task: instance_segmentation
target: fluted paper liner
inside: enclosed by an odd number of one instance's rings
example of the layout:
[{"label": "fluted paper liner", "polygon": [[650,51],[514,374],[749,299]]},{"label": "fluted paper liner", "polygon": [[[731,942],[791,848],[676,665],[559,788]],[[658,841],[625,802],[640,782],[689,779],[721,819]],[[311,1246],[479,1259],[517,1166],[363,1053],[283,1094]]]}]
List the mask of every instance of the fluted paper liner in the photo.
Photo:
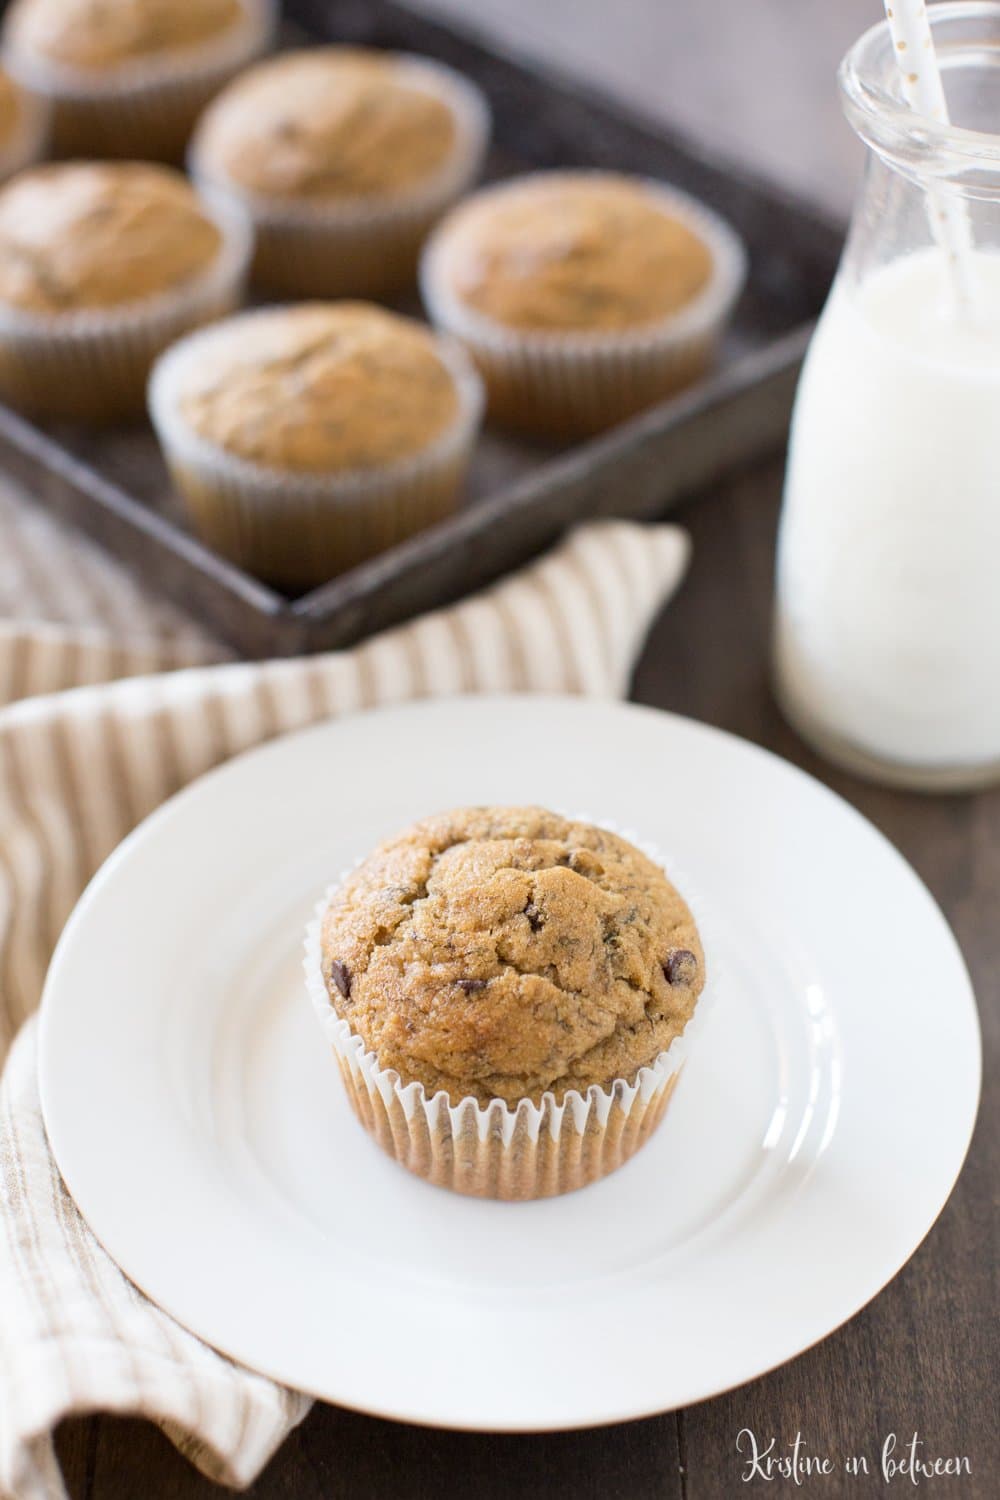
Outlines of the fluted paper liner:
[{"label": "fluted paper liner", "polygon": [[[615,331],[526,330],[505,325],[469,307],[455,290],[451,266],[452,243],[448,218],[431,234],[421,257],[419,276],[422,297],[432,322],[465,344],[487,385],[490,417],[501,425],[551,436],[584,436],[604,429],[652,405],[697,379],[709,366],[727,320],[741,292],[746,274],[746,257],[741,241],[724,221],[696,199],[654,180],[643,180],[643,185],[665,212],[686,224],[709,248],[714,266],[708,283],[678,312],[659,322]],[[617,173],[541,172],[484,189],[483,195],[503,195],[567,179],[620,180]]]},{"label": "fluted paper liner", "polygon": [[482,386],[474,367],[457,344],[439,337],[434,348],[454,379],[459,405],[454,422],[424,449],[407,458],[368,470],[299,475],[234,456],[194,432],[179,409],[184,370],[218,337],[228,337],[226,325],[199,330],[167,351],[156,363],[149,383],[149,411],[171,472],[196,530],[209,545],[254,574],[290,588],[308,587],[360,562],[449,514],[457,505],[484,408]]},{"label": "fluted paper liner", "polygon": [[0,396],[14,405],[44,416],[103,423],[137,415],[142,410],[148,372],[156,356],[183,333],[232,311],[240,300],[251,253],[251,235],[246,219],[203,197],[200,205],[221,231],[222,240],[218,253],[205,271],[182,287],[115,307],[38,314],[0,303]]},{"label": "fluted paper liner", "polygon": [[46,154],[49,132],[49,111],[43,99],[19,86],[16,97],[16,119],[10,135],[0,147],[0,182],[5,181],[19,171],[41,160]]},{"label": "fluted paper liner", "polygon": [[[469,1096],[453,1106],[444,1090],[428,1098],[422,1082],[403,1084],[396,1070],[383,1068],[332,1005],[322,973],[321,926],[337,883],[325,892],[306,931],[304,966],[308,994],[323,1031],[334,1052],[349,1100],[360,1122],[389,1156],[426,1181],[470,1196],[510,1200],[527,1200],[559,1195],[593,1183],[627,1162],[659,1125],[687,1057],[693,1036],[704,1026],[707,991],[718,987],[715,967],[682,1034],[631,1082],[619,1078],[603,1089],[592,1084],[585,1094],[571,1089],[560,1103],[547,1091],[538,1105],[524,1098],[513,1109],[497,1098],[485,1107]],[[604,819],[599,825],[628,839],[672,875],[658,850]],[[691,908],[700,932],[704,933],[699,915]]]},{"label": "fluted paper liner", "polygon": [[196,131],[188,156],[191,177],[242,207],[252,218],[255,232],[254,280],[271,293],[296,297],[381,297],[400,291],[414,280],[420,247],[435,222],[477,180],[489,141],[491,124],[487,101],[475,85],[446,66],[421,57],[394,54],[403,73],[449,106],[456,124],[456,140],[446,162],[428,179],[395,193],[322,202],[288,200],[249,192],[215,170],[203,151]]},{"label": "fluted paper liner", "polygon": [[236,72],[269,49],[276,28],[278,0],[241,0],[243,16],[223,33],[191,48],[176,49],[165,55],[133,58],[105,71],[83,69],[15,49],[8,40],[3,61],[12,77],[51,106],[53,146],[59,155],[179,160],[188,136],[204,106]]}]

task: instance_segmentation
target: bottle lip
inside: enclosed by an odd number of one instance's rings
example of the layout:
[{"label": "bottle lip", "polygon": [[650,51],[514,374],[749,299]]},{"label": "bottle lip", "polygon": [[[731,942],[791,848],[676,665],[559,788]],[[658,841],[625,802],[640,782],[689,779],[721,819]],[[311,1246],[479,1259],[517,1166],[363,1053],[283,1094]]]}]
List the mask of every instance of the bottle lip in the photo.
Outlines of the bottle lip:
[{"label": "bottle lip", "polygon": [[[885,157],[919,175],[959,178],[972,170],[979,176],[992,169],[1000,173],[1000,134],[940,122],[914,113],[905,98],[888,20],[872,25],[851,47],[840,64],[838,79],[846,116],[862,139]],[[988,56],[1000,77],[1000,0],[941,0],[928,7],[928,16],[946,81],[948,65],[957,61],[960,54],[974,48],[978,56]]]}]

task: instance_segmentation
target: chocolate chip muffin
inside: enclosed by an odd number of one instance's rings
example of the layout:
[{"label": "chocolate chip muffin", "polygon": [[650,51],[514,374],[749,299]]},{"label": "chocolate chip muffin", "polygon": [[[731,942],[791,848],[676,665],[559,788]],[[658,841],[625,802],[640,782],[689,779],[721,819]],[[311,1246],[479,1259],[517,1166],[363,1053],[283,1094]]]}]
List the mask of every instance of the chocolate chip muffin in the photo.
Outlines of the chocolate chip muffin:
[{"label": "chocolate chip muffin", "polygon": [[13,49],[31,52],[63,66],[99,72],[116,68],[128,60],[188,51],[213,41],[233,27],[240,18],[240,0],[14,0],[9,12],[6,37]]},{"label": "chocolate chip muffin", "polygon": [[246,223],[202,200],[180,174],[168,168],[139,163],[49,164],[22,172],[0,189],[0,391],[5,399],[41,415],[109,420],[141,411],[147,370],[160,349],[184,331],[231,308],[238,299],[251,241]]},{"label": "chocolate chip muffin", "polygon": [[28,312],[55,313],[118,307],[172,291],[199,277],[218,255],[224,235],[179,172],[142,164],[91,164],[45,165],[20,175],[0,192],[0,303]]},{"label": "chocolate chip muffin", "polygon": [[[464,808],[424,820],[380,846],[331,894],[316,939],[317,990],[342,1029],[330,1031],[354,1105],[369,1128],[411,1169],[461,1190],[495,1196],[530,1197],[581,1185],[612,1169],[634,1151],[659,1119],[677,1072],[664,1058],[690,1021],[705,981],[705,958],[692,913],[659,864],[614,832],[533,807]],[[405,1140],[390,1107],[385,1131],[377,1130],[386,1075],[401,1098],[410,1093]],[[475,1112],[499,1121],[514,1110],[513,1128],[482,1131]],[[412,1096],[415,1085],[434,1118],[424,1119]],[[464,1128],[452,1111],[468,1126],[463,1157],[454,1138]]]},{"label": "chocolate chip muffin", "polygon": [[569,435],[599,430],[664,397],[702,373],[743,278],[743,255],[731,231],[701,205],[663,185],[610,173],[581,171],[532,174],[482,191],[458,206],[437,229],[424,255],[421,286],[433,320],[465,341],[487,380],[491,415],[503,424]]},{"label": "chocolate chip muffin", "polygon": [[560,1100],[569,1089],[607,1088],[617,1077],[631,1081],[681,1034],[704,983],[701,944],[690,912],[659,866],[618,835],[535,808],[473,808],[428,819],[378,849],[342,886],[330,904],[323,925],[324,968],[332,1003],[379,1059],[405,1082],[420,1081],[429,1095],[443,1089],[455,1105],[463,1098],[539,1101],[548,1089]]},{"label": "chocolate chip muffin", "polygon": [[370,469],[405,460],[435,442],[456,417],[460,403],[455,381],[437,350],[433,336],[419,324],[362,303],[305,304],[264,317],[252,316],[207,346],[179,393],[180,413],[199,437],[244,460],[300,474]]},{"label": "chocolate chip muffin", "polygon": [[210,543],[251,570],[293,589],[316,583],[442,516],[455,505],[481,412],[481,385],[462,352],[417,323],[368,304],[343,302],[265,309],[232,319],[174,346],[156,368],[150,388],[150,411],[173,474],[197,528]]},{"label": "chocolate chip muffin", "polygon": [[259,65],[233,82],[205,113],[192,142],[191,165],[195,178],[238,200],[253,217],[257,234],[255,276],[266,289],[299,296],[380,295],[397,289],[413,277],[419,246],[429,227],[476,176],[488,136],[488,111],[478,91],[462,77],[425,59],[348,47],[326,47],[287,53]]},{"label": "chocolate chip muffin", "polygon": [[449,101],[423,84],[422,74],[408,75],[406,65],[387,55],[350,48],[320,48],[281,55],[253,69],[232,84],[209,111],[198,134],[202,164],[252,195],[321,201],[395,194],[412,188],[440,170],[454,150],[459,126]]},{"label": "chocolate chip muffin", "polygon": [[713,271],[712,253],[706,241],[685,220],[666,211],[644,185],[612,177],[596,180],[585,175],[546,184],[544,192],[537,183],[495,196],[485,195],[457,215],[452,225],[452,287],[468,308],[508,327],[549,332],[608,332],[650,324],[674,315],[704,289]]},{"label": "chocolate chip muffin", "polygon": [[14,0],[3,23],[2,46],[7,65],[25,86],[48,99],[52,107],[54,144],[61,154],[178,159],[198,112],[230,76],[268,46],[274,23],[274,0]]}]

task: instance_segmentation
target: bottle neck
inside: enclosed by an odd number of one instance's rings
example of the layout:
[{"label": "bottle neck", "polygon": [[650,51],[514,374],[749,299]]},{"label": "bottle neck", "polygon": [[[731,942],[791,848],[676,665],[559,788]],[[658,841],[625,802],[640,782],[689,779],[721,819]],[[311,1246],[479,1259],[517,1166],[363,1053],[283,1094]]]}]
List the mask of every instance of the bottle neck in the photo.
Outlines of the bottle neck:
[{"label": "bottle neck", "polygon": [[[962,299],[961,273],[968,279],[982,255],[1000,256],[1000,199],[966,192],[957,185],[936,180],[931,183],[902,171],[874,151],[869,152],[859,187],[839,271],[840,285],[855,288],[873,274],[900,258],[930,251],[953,264],[957,238],[964,265],[961,272],[948,271],[956,308]],[[950,214],[950,226],[942,224]]]},{"label": "bottle neck", "polygon": [[1000,0],[947,0],[929,7],[928,20],[947,101],[949,124],[916,116],[906,97],[898,55],[886,21],[866,32],[843,59],[838,76],[844,110],[850,123],[867,146],[901,177],[907,178],[926,192],[940,189],[972,200],[1000,200]]}]

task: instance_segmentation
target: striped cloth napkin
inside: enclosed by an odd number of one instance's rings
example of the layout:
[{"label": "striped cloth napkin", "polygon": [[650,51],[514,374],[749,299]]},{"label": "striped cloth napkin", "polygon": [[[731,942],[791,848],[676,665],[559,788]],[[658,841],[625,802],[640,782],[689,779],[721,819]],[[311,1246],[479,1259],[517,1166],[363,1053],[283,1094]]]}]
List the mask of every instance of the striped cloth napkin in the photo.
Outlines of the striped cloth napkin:
[{"label": "striped cloth napkin", "polygon": [[145,647],[122,647],[106,635],[63,626],[0,626],[0,1060],[0,1494],[22,1500],[50,1500],[66,1496],[51,1440],[54,1427],[67,1414],[99,1410],[141,1414],[158,1423],[185,1454],[211,1478],[237,1487],[249,1484],[310,1405],[306,1398],[230,1362],[181,1328],[139,1293],[97,1243],[68,1195],[48,1150],[37,1097],[35,1012],[54,943],[85,883],[128,831],[168,796],[202,772],[255,743],[328,717],[425,695],[483,691],[527,691],[622,695],[652,617],[678,584],[687,562],[687,538],[674,527],[609,522],[586,525],[540,562],[449,609],[430,614],[345,652],[291,661],[189,665],[206,648],[173,632]]}]

